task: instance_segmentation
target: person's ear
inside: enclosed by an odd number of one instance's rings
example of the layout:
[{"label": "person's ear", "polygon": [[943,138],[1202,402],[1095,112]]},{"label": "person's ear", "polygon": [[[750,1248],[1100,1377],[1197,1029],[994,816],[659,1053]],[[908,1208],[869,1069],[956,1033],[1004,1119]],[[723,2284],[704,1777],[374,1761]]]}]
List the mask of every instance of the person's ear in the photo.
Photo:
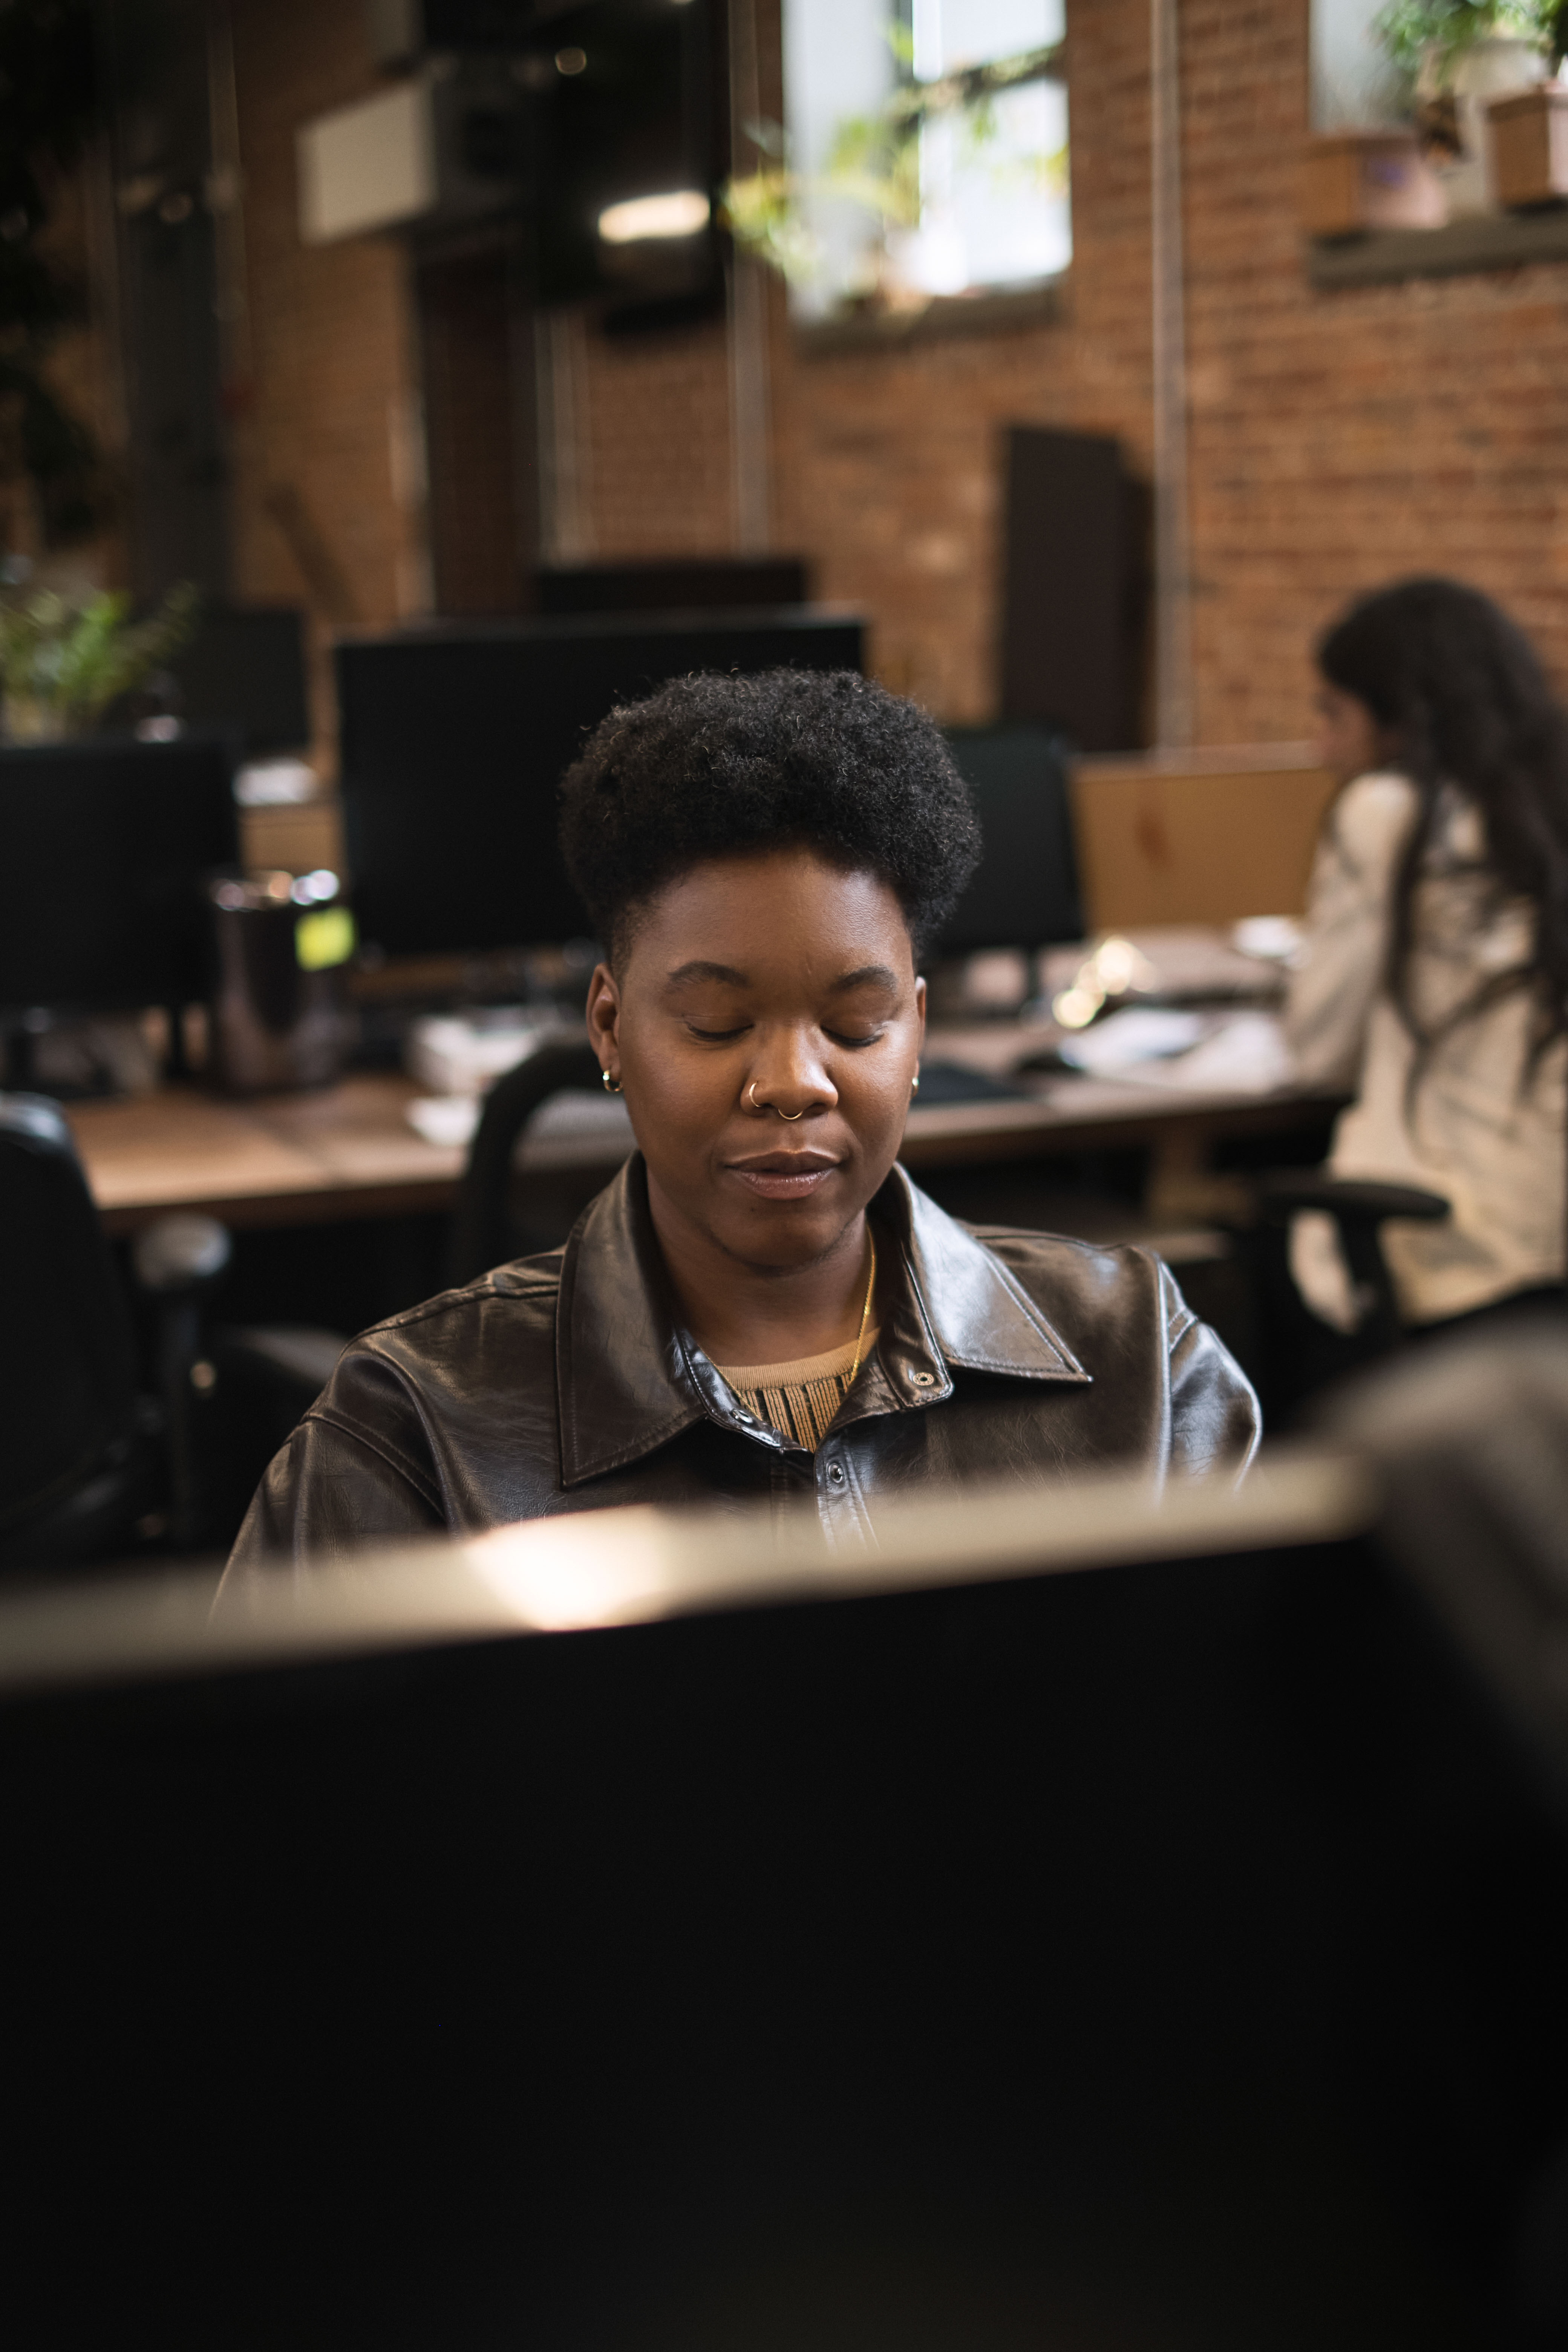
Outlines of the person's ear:
[{"label": "person's ear", "polygon": [[602,961],[595,966],[590,981],[586,1006],[586,1016],[590,1040],[604,1072],[618,1082],[620,1074],[618,1025],[621,1004],[618,984],[608,964]]}]

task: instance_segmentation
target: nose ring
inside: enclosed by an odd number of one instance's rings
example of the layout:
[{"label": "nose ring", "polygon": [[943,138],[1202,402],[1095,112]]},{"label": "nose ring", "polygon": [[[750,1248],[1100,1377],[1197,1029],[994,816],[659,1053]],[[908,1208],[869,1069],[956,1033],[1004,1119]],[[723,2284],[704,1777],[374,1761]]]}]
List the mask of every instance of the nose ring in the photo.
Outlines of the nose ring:
[{"label": "nose ring", "polygon": [[758,1082],[753,1079],[747,1090],[745,1099],[756,1111],[773,1109],[778,1117],[790,1124],[804,1117],[804,1110],[794,1114],[784,1114],[773,1105],[762,1105],[756,1101],[756,1087]]}]

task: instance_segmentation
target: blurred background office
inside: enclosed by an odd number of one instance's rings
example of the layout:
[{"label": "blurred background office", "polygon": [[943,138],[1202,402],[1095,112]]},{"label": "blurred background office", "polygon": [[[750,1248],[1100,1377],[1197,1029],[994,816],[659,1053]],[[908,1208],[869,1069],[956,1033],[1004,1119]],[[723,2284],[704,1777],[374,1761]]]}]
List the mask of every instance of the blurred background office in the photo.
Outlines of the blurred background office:
[{"label": "blurred background office", "polygon": [[[552,843],[555,778],[613,698],[694,667],[859,666],[936,714],[978,796],[989,855],[931,972],[936,1028],[905,1157],[956,1213],[1152,1242],[1267,1390],[1275,1372],[1259,1243],[1307,1208],[1335,1220],[1379,1349],[1402,1336],[1380,1228],[1447,1213],[1443,1196],[1322,1172],[1344,1092],[1293,1078],[1277,1020],[1332,775],[1311,745],[1312,643],[1350,598],[1405,572],[1449,572],[1494,596],[1527,632],[1556,687],[1568,678],[1568,217],[1553,9],[1471,10],[1465,39],[1361,0],[1183,8],[1163,0],[7,0],[0,8],[0,845],[6,1202],[27,1204],[33,1243],[5,1277],[54,1328],[6,1411],[35,1434],[0,1506],[18,1559],[224,1543],[256,1472],[351,1331],[519,1248],[553,1245],[630,1145],[571,1042],[592,947]],[[62,1267],[94,1269],[64,1334]]]}]

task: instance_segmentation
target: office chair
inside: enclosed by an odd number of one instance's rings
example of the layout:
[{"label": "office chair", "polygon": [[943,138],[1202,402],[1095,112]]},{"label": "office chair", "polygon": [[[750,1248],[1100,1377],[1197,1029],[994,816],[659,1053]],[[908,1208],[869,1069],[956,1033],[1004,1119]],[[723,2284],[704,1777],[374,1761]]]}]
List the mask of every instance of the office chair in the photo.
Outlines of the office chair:
[{"label": "office chair", "polygon": [[136,1524],[152,1511],[160,1495],[162,1463],[156,1407],[139,1389],[135,1332],[68,1126],[55,1103],[38,1096],[0,1095],[0,1294],[5,1300],[5,1343],[0,1360],[0,1566],[78,1559],[132,1543]]},{"label": "office chair", "polygon": [[319,1391],[343,1341],[333,1333],[256,1330],[207,1332],[207,1305],[232,1248],[226,1230],[211,1218],[180,1213],[161,1219],[136,1238],[132,1268],[153,1329],[144,1365],[132,1315],[63,1115],[49,1097],[0,1094],[0,1296],[5,1299],[5,1348],[0,1357],[0,1573],[54,1570],[156,1549],[187,1551],[226,1542],[270,1454]]},{"label": "office chair", "polygon": [[585,1038],[545,1045],[498,1080],[487,1096],[454,1210],[448,1253],[448,1280],[457,1287],[521,1254],[526,1245],[513,1225],[510,1207],[514,1147],[531,1118],[549,1097],[563,1090],[598,1087],[602,1067]]},{"label": "office chair", "polygon": [[[1276,1426],[1320,1391],[1345,1374],[1397,1351],[1405,1336],[1381,1234],[1388,1221],[1437,1222],[1450,1214],[1447,1200],[1429,1191],[1385,1182],[1337,1178],[1318,1168],[1273,1170],[1257,1179],[1252,1189],[1256,1224],[1237,1237],[1242,1257],[1251,1272],[1256,1321],[1254,1360],[1247,1366],[1262,1397],[1267,1419]],[[1363,1310],[1354,1334],[1343,1335],[1318,1322],[1300,1298],[1288,1263],[1288,1234],[1291,1218],[1307,1210],[1331,1215]]]}]

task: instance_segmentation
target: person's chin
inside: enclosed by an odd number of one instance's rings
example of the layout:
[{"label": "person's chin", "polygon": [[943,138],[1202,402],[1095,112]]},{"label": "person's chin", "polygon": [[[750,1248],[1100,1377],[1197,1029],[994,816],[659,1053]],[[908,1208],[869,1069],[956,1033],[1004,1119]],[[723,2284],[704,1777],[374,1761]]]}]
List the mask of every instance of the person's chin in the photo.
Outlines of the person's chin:
[{"label": "person's chin", "polygon": [[776,1265],[781,1267],[809,1264],[838,1238],[850,1213],[841,1186],[826,1185],[803,1194],[774,1199],[739,1186],[725,1203],[720,1224],[722,1237],[734,1253],[754,1264]]}]

